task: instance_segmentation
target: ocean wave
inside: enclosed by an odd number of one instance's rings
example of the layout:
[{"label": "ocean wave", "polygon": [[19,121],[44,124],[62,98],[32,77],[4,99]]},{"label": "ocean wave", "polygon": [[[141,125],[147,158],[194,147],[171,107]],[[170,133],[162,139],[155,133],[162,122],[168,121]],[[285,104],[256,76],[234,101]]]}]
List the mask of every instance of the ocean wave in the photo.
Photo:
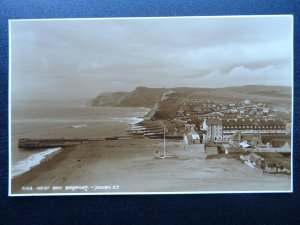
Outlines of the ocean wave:
[{"label": "ocean wave", "polygon": [[138,123],[144,120],[143,118],[135,117],[122,117],[120,118],[113,118],[111,119],[115,122],[128,123],[131,125],[137,124]]},{"label": "ocean wave", "polygon": [[143,121],[144,119],[143,118],[135,117],[131,119],[131,123],[129,124],[134,125],[138,123]]},{"label": "ocean wave", "polygon": [[51,148],[46,150],[42,152],[36,153],[31,155],[25,159],[17,162],[12,165],[12,177],[14,177],[24,173],[28,171],[33,167],[38,165],[49,155],[61,149],[62,148],[59,147],[55,148]]},{"label": "ocean wave", "polygon": [[87,125],[88,124],[83,124],[81,125],[73,125],[72,128],[77,128],[86,127]]}]

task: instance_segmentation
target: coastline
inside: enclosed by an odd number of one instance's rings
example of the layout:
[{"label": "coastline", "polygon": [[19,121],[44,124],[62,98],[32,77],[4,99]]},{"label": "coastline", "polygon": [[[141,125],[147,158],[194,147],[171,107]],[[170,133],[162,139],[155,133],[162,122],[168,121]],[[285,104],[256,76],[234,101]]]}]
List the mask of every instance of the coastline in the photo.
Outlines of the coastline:
[{"label": "coastline", "polygon": [[[64,148],[45,157],[40,164],[33,167],[28,171],[11,179],[11,195],[65,194],[88,193],[96,194],[119,193],[131,194],[136,193],[208,193],[220,192],[222,193],[233,192],[291,192],[291,176],[275,176],[265,175],[259,170],[251,167],[234,159],[213,159],[207,160],[204,151],[204,146],[200,144],[189,145],[184,149],[182,140],[167,140],[167,152],[178,156],[173,159],[154,159],[154,151],[163,151],[163,139],[135,138],[128,138],[116,140],[105,140],[80,144],[75,146]],[[155,107],[140,116],[119,118],[111,118],[123,122],[127,122],[129,129],[139,131],[147,130],[159,134],[162,128],[161,121],[151,119],[155,112]],[[84,187],[89,188],[81,190],[75,187]],[[78,129],[85,129],[89,127],[79,127]],[[111,189],[112,185],[119,188]],[[95,187],[99,189],[91,189]]]},{"label": "coastline", "polygon": [[53,155],[57,154],[57,152],[62,151],[62,148],[60,147],[56,147],[54,148],[49,148],[37,153],[34,153],[27,158],[26,158],[23,160],[17,162],[13,165],[12,166],[12,174],[12,178],[19,176],[29,171],[33,168],[39,165],[45,161],[45,160],[49,160]]},{"label": "coastline", "polygon": [[57,164],[65,159],[68,154],[68,151],[75,147],[66,147],[68,148],[61,149],[49,155],[40,162],[41,163],[30,168],[30,170],[11,178],[11,194],[20,192],[22,186],[26,186],[26,185],[39,177],[40,173],[46,173],[48,168],[52,168],[54,164]]},{"label": "coastline", "polygon": [[[163,144],[161,140],[143,139],[136,139],[110,140],[102,141],[95,143],[88,143],[66,148],[54,155],[49,159],[25,173],[12,179],[11,184],[13,195],[23,194],[28,195],[40,194],[67,193],[71,194],[82,193],[92,193],[96,194],[115,193],[139,193],[143,192],[152,193],[161,192],[165,193],[182,192],[202,192],[206,193],[213,192],[257,191],[265,192],[269,191],[288,192],[291,188],[291,177],[281,176],[273,176],[265,175],[260,171],[252,168],[234,159],[218,159],[206,160],[203,145],[199,144],[189,145],[187,149],[183,150],[183,143],[180,141],[167,141],[167,152],[177,155],[177,159],[154,159],[153,150],[163,151]],[[96,186],[103,187],[111,185],[115,185],[119,188],[115,190],[107,189],[94,190],[89,189],[89,192],[82,190],[73,191],[65,188],[73,185],[78,186]],[[28,187],[32,187],[33,190],[22,190],[23,186]],[[51,188],[61,186],[62,190],[56,191]],[[46,191],[40,188],[50,186]]]},{"label": "coastline", "polygon": [[[33,151],[19,148],[18,144],[18,140],[24,138],[37,139],[68,138],[72,139],[73,138],[103,138],[107,137],[127,135],[126,129],[130,129],[131,125],[135,126],[138,123],[144,120],[144,116],[151,110],[143,107],[125,107],[125,113],[115,113],[109,114],[109,109],[112,108],[114,113],[115,110],[122,112],[115,107],[104,107],[105,118],[101,117],[101,112],[99,116],[95,112],[96,107],[92,107],[92,110],[86,111],[87,106],[83,106],[79,111],[79,118],[75,117],[69,120],[66,113],[71,111],[61,112],[60,108],[54,111],[56,116],[50,122],[54,124],[47,123],[51,120],[47,118],[38,118],[35,120],[25,118],[23,119],[20,118],[16,120],[22,121],[24,124],[18,123],[13,128],[16,133],[12,133],[12,143],[10,153],[12,157],[12,161],[10,167],[11,171],[19,170],[18,164],[23,164],[29,167],[33,164],[32,159],[34,155],[43,155],[47,148],[38,148]],[[44,109],[39,103],[33,106],[33,110],[38,110]],[[78,106],[72,106],[76,112]],[[70,110],[68,104],[66,109]],[[97,109],[96,112],[103,109]],[[49,158],[49,154],[45,157]],[[91,117],[86,117],[91,114]],[[20,124],[21,124],[21,128],[19,131]]]}]

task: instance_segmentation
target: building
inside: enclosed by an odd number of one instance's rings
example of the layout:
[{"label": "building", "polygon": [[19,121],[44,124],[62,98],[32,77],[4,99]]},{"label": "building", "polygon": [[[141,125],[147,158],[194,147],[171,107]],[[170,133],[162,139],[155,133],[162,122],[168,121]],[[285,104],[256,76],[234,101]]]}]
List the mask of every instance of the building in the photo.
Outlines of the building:
[{"label": "building", "polygon": [[238,131],[243,134],[258,134],[256,135],[263,134],[285,134],[286,132],[285,123],[281,120],[277,120],[257,119],[225,119],[227,120],[222,120],[223,130],[223,140],[227,141],[229,137],[237,131]]},{"label": "building", "polygon": [[219,149],[214,142],[215,141],[210,140],[212,141],[210,141],[204,145],[205,153],[205,154],[210,155],[211,155],[219,154]]},{"label": "building", "polygon": [[240,147],[240,143],[246,143],[252,147],[253,148],[257,146],[262,144],[261,138],[259,135],[259,137],[255,134],[241,134],[241,132],[237,131],[235,131],[235,133],[231,135],[228,139],[228,142],[230,146]]},{"label": "building", "polygon": [[197,143],[201,143],[201,139],[199,134],[194,130],[194,127],[191,127],[189,131],[190,132],[188,132],[184,134],[183,135],[184,143],[187,144]]},{"label": "building", "polygon": [[209,113],[202,116],[199,116],[199,119],[223,119],[224,116],[225,115],[219,112],[211,112],[213,113]]},{"label": "building", "polygon": [[235,133],[238,132],[242,134],[251,134],[259,136],[263,134],[272,135],[286,134],[286,126],[283,120],[278,120],[256,119],[204,119],[202,126],[202,128],[206,133],[204,139],[206,141],[212,140],[215,141],[229,141],[230,137]]},{"label": "building", "polygon": [[248,99],[244,100],[244,102],[245,105],[250,105],[251,103],[252,102]]},{"label": "building", "polygon": [[291,140],[289,139],[273,139],[271,143],[272,147],[277,148],[282,148],[291,149]]},{"label": "building", "polygon": [[231,135],[228,139],[229,143],[231,146],[235,146],[238,147],[240,142],[241,142],[241,133],[237,131],[235,133]]},{"label": "building", "polygon": [[207,141],[211,140],[216,141],[222,141],[223,139],[223,129],[222,120],[218,119],[204,119],[203,124],[202,126],[204,131],[206,131],[206,133],[204,136],[204,140]]}]

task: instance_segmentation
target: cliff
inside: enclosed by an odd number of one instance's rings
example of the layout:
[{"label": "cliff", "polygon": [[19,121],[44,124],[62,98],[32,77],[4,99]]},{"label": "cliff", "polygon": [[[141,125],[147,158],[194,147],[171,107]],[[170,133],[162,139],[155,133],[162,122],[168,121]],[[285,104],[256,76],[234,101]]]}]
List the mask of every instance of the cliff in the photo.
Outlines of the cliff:
[{"label": "cliff", "polygon": [[155,88],[137,87],[134,91],[130,92],[122,92],[104,93],[91,100],[90,105],[93,106],[103,106],[126,107],[143,107],[150,108],[154,107],[156,103],[160,101],[162,96],[167,90],[168,89],[162,88]]},{"label": "cliff", "polygon": [[133,92],[123,92],[103,93],[90,101],[88,105],[95,106],[133,107],[144,107],[154,109],[151,116],[158,119],[165,119],[172,118],[175,114],[178,108],[178,104],[182,99],[197,96],[197,100],[210,100],[219,103],[227,104],[242,100],[249,99],[253,102],[261,102],[271,105],[282,106],[287,108],[291,108],[291,87],[277,86],[247,85],[248,86],[219,88],[200,88],[178,87],[170,89],[164,88],[157,88],[137,87]]}]

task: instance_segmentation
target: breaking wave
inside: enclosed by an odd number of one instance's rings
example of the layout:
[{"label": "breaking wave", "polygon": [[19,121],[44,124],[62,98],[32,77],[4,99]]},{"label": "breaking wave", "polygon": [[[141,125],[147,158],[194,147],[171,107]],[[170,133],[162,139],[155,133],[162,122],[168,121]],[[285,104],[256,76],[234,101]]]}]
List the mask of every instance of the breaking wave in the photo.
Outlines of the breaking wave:
[{"label": "breaking wave", "polygon": [[50,148],[42,152],[37,153],[33,154],[26,158],[13,164],[12,167],[12,172],[11,176],[14,177],[15,177],[24,173],[28,171],[33,167],[38,165],[49,155],[61,149],[62,148],[58,147],[56,148]]}]

